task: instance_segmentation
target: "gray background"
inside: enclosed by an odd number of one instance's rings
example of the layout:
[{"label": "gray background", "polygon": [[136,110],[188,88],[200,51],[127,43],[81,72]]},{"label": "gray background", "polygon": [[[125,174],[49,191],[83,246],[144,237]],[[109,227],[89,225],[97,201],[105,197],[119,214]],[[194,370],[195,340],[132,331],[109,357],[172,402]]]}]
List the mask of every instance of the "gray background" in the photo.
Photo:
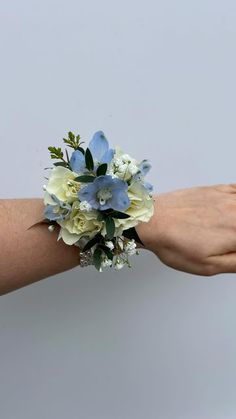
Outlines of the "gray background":
[{"label": "gray background", "polygon": [[[77,131],[87,142],[96,130],[103,129],[111,144],[119,144],[137,158],[151,158],[153,168],[148,179],[155,184],[156,193],[197,185],[236,182],[235,154],[236,68],[235,48],[236,34],[236,4],[234,0],[162,1],[90,1],[15,0],[1,3],[0,32],[1,82],[0,111],[1,165],[1,198],[42,196],[44,169],[50,162],[47,145],[61,145],[62,138],[68,130]],[[77,268],[1,297],[0,305],[0,419],[155,419],[236,418],[236,283],[234,274],[203,277],[178,272],[165,266],[151,253],[145,251],[132,258],[133,270],[99,274],[92,268],[83,271]]]}]

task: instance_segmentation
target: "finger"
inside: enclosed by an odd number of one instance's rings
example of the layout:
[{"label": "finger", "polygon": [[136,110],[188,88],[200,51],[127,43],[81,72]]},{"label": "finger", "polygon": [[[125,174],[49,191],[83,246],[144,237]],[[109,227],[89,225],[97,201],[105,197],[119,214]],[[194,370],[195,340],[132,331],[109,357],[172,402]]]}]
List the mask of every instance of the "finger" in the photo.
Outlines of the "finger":
[{"label": "finger", "polygon": [[221,255],[210,256],[207,261],[210,261],[211,266],[212,274],[225,273],[236,273],[236,252],[231,252]]}]

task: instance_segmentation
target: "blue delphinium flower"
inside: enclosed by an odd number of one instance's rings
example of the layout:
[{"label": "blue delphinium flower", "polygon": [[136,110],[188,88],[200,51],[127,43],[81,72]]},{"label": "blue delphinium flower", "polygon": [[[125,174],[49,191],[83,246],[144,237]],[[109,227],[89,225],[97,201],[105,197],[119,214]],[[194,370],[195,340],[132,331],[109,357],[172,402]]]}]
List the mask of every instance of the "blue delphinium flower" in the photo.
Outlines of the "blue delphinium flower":
[{"label": "blue delphinium flower", "polygon": [[[95,171],[99,164],[105,163],[109,164],[112,159],[114,155],[115,151],[114,149],[109,149],[109,145],[103,131],[99,131],[95,132],[90,142],[88,147],[93,157],[94,163],[94,169]],[[73,171],[77,173],[83,173],[86,167],[85,162],[85,155],[79,150],[75,150],[72,154],[70,160],[70,165]]]},{"label": "blue delphinium flower", "polygon": [[146,189],[150,192],[154,191],[153,190],[153,185],[148,182],[144,181],[144,176],[150,171],[151,167],[151,165],[149,161],[145,159],[141,161],[141,162],[138,166],[139,169],[137,173],[133,176],[133,180],[140,181],[145,188]]},{"label": "blue delphinium flower", "polygon": [[78,192],[78,196],[81,201],[85,200],[95,209],[101,210],[105,210],[110,208],[119,211],[125,211],[130,205],[130,200],[127,193],[128,187],[127,182],[117,178],[113,178],[109,175],[103,175],[98,177],[91,183],[84,187]]},{"label": "blue delphinium flower", "polygon": [[68,217],[71,211],[71,206],[68,204],[58,199],[55,194],[50,194],[51,197],[55,204],[47,204],[44,210],[44,216],[51,221],[58,220],[63,220]]}]

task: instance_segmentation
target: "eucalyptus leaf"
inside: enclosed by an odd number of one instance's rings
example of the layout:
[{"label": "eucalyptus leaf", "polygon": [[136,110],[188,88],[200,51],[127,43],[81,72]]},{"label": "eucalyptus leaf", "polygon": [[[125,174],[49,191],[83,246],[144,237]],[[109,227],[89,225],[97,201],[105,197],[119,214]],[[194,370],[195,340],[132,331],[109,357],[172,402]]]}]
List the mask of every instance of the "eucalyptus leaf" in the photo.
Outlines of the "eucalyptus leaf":
[{"label": "eucalyptus leaf", "polygon": [[89,170],[93,170],[94,168],[94,163],[92,155],[89,149],[90,148],[87,148],[85,154],[85,160],[86,168]]}]

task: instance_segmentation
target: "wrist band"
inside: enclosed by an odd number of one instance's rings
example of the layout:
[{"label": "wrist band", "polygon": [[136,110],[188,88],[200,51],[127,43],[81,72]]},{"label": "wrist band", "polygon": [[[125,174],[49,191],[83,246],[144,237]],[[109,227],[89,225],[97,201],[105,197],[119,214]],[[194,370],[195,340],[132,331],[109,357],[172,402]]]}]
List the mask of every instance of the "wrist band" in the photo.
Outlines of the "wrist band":
[{"label": "wrist band", "polygon": [[151,167],[150,162],[145,159],[139,162],[127,154],[118,146],[111,149],[102,130],[95,132],[87,148],[83,146],[80,136],[68,131],[68,137],[63,139],[64,145],[73,150],[70,157],[66,148],[64,153],[60,147],[48,147],[51,159],[59,160],[53,163],[54,167],[46,168],[51,170],[47,185],[44,185],[44,218],[42,222],[49,223],[48,231],[54,231],[56,223],[61,227],[57,240],[61,239],[68,245],[78,246],[80,250],[79,254],[81,266],[93,265],[101,273],[105,267],[113,267],[119,269],[126,265],[130,267],[129,256],[138,253],[136,246],[137,241],[143,245],[134,227],[141,222],[148,222],[154,213],[153,186],[144,179]]}]

